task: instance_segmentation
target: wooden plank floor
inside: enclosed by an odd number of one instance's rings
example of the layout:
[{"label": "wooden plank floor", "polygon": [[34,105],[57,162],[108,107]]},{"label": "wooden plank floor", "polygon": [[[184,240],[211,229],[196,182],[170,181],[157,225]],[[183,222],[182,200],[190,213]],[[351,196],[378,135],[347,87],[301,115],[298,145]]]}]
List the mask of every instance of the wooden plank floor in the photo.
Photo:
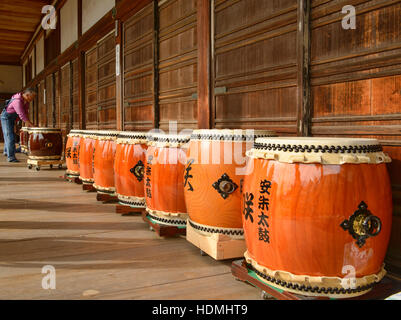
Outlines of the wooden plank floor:
[{"label": "wooden plank floor", "polygon": [[[45,168],[39,171],[26,169],[26,155],[16,154],[22,163],[7,163],[1,152],[0,159],[0,299],[187,299],[230,299],[239,300],[260,299],[260,290],[242,282],[236,281],[231,274],[231,260],[223,262],[214,260],[208,256],[201,256],[199,249],[190,244],[184,237],[168,239],[160,238],[145,224],[140,216],[122,216],[115,213],[115,205],[96,202],[96,193],[88,193],[82,190],[82,186],[66,182],[59,178],[65,171]],[[42,268],[46,265],[53,265],[56,271],[56,290],[46,290],[42,288]]]}]

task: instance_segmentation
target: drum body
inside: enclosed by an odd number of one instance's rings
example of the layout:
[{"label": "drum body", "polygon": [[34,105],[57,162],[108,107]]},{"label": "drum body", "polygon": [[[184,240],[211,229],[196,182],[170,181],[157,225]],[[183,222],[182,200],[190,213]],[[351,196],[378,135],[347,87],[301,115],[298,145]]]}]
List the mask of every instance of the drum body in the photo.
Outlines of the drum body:
[{"label": "drum body", "polygon": [[96,137],[96,140],[94,148],[94,162],[93,166],[94,170],[94,183],[93,185],[96,189],[98,193],[109,194],[115,196],[114,166],[115,153],[116,149],[116,140],[118,136],[119,132],[117,131],[99,131]]},{"label": "drum body", "polygon": [[144,183],[144,178],[145,158],[147,146],[147,134],[144,132],[121,132],[116,142],[116,149],[114,165],[114,172],[116,193],[120,204],[132,207],[133,208],[145,208]]},{"label": "drum body", "polygon": [[[247,261],[261,278],[274,286],[293,292],[311,296],[348,297],[364,294],[385,275],[383,263],[391,231],[392,205],[392,197],[389,177],[385,162],[390,160],[382,151],[376,139],[323,139],[315,138],[273,139],[258,139],[255,148],[249,153],[250,159],[243,185],[242,214],[247,250],[245,256]],[[324,148],[316,152],[316,147]]]},{"label": "drum body", "polygon": [[93,172],[93,157],[95,141],[96,131],[82,131],[81,142],[80,140],[79,163],[79,177],[83,184],[90,185],[94,183]]},{"label": "drum body", "polygon": [[182,135],[152,134],[148,143],[148,148],[146,153],[145,172],[145,179],[144,183],[146,203],[146,209],[150,217],[158,224],[182,227],[186,227],[187,213],[184,196],[184,183],[183,178],[185,170],[186,153],[190,135]]},{"label": "drum body", "polygon": [[63,145],[61,131],[60,129],[48,128],[29,128],[28,131],[29,135],[28,146],[28,158],[31,160],[60,160],[62,155],[62,151]]},{"label": "drum body", "polygon": [[218,233],[226,235],[232,238],[243,239],[243,232],[240,203],[241,199],[240,186],[240,181],[244,176],[245,172],[246,158],[245,152],[252,147],[256,137],[263,136],[274,136],[275,132],[267,131],[259,131],[251,132],[243,130],[195,130],[191,136],[184,178],[184,190],[190,225],[199,233],[209,235]]},{"label": "drum body", "polygon": [[80,142],[81,144],[82,131],[78,130],[71,130],[67,137],[66,147],[65,154],[67,170],[66,171],[66,175],[70,177],[79,177],[80,173],[79,164]]},{"label": "drum body", "polygon": [[27,152],[28,154],[28,142],[29,138],[28,129],[27,127],[22,127],[20,131],[20,138],[21,152],[26,154]]}]

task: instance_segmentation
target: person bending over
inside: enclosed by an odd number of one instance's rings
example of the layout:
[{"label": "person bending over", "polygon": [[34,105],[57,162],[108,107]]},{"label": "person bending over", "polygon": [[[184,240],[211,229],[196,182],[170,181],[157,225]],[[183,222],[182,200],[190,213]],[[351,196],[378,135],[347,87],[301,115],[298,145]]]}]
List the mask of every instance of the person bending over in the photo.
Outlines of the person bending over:
[{"label": "person bending over", "polygon": [[8,157],[8,162],[19,162],[15,156],[15,140],[14,129],[15,123],[18,119],[18,117],[25,122],[28,127],[34,127],[33,123],[29,121],[28,115],[30,102],[34,99],[36,95],[36,91],[32,88],[28,88],[21,92],[14,94],[11,99],[1,113],[1,122],[4,140],[4,155]]}]

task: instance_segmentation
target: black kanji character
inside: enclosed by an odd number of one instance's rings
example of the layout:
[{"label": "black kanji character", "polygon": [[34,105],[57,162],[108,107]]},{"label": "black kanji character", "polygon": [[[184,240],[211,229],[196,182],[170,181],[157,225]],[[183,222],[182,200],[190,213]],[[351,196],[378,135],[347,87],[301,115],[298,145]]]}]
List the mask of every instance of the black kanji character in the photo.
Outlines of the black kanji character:
[{"label": "black kanji character", "polygon": [[243,214],[245,214],[245,220],[247,220],[249,216],[251,223],[253,223],[253,215],[252,217],[253,209],[250,207],[254,205],[253,204],[252,200],[254,199],[254,195],[252,193],[248,193],[243,194],[244,200],[244,205]]},{"label": "black kanji character", "polygon": [[266,180],[262,180],[260,183],[260,192],[261,194],[266,193],[270,195],[269,189],[271,188],[271,181]]},{"label": "black kanji character", "polygon": [[258,225],[261,225],[266,227],[267,229],[269,226],[267,221],[268,217],[269,216],[265,215],[262,211],[261,213],[262,214],[258,216],[260,219],[258,223]]},{"label": "black kanji character", "polygon": [[262,210],[269,210],[269,199],[264,197],[265,196],[260,196],[259,199],[258,208]]},{"label": "black kanji character", "polygon": [[269,231],[268,230],[263,228],[259,228],[258,231],[259,229],[259,240],[262,241],[267,242],[265,243],[270,243]]},{"label": "black kanji character", "polygon": [[193,178],[193,175],[190,175],[190,172],[192,169],[191,165],[194,163],[194,160],[192,159],[188,161],[188,165],[186,169],[185,168],[186,173],[184,177],[185,180],[184,185],[185,188],[188,183],[189,188],[188,191],[194,191],[194,190],[191,184],[188,180],[189,178]]}]

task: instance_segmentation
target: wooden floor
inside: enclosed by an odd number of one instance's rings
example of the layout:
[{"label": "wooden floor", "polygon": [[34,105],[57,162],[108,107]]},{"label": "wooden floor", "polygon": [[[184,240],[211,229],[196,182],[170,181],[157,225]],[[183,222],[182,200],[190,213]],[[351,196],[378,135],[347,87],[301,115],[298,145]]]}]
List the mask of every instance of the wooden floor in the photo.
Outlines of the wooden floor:
[{"label": "wooden floor", "polygon": [[[216,261],[208,256],[201,256],[199,249],[186,241],[185,237],[169,239],[160,238],[145,224],[140,216],[122,216],[115,213],[115,205],[96,202],[96,194],[82,191],[82,186],[63,181],[60,177],[65,171],[44,168],[40,171],[26,169],[26,155],[16,154],[22,163],[7,163],[1,152],[0,159],[0,299],[187,299],[232,299],[237,300],[260,299],[260,290],[233,278],[230,267],[231,261]],[[56,271],[56,290],[46,290],[42,288],[42,279],[47,275],[41,273],[44,265],[52,265]]]}]

